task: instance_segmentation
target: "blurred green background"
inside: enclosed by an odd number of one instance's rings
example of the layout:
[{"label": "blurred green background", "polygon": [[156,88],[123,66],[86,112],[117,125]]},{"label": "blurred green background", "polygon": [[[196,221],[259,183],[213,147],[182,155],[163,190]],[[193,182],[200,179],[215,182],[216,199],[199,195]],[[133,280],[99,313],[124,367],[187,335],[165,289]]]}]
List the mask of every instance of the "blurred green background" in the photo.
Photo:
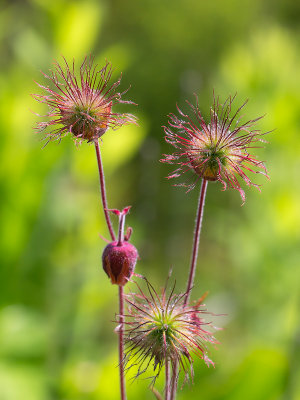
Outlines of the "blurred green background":
[{"label": "blurred green background", "polygon": [[[105,244],[98,235],[108,236],[100,206],[94,147],[85,144],[77,148],[68,136],[60,144],[50,143],[44,150],[40,136],[32,131],[39,118],[30,111],[45,113],[45,108],[35,102],[29,94],[40,92],[33,81],[46,82],[39,71],[47,72],[62,55],[81,63],[85,55],[92,53],[101,66],[108,58],[116,68],[115,77],[123,71],[122,88],[132,87],[126,96],[140,105],[135,109],[125,105],[121,110],[137,113],[140,127],[130,126],[105,134],[102,145],[110,207],[134,206],[126,222],[134,227],[133,241],[141,256],[135,272],[145,275],[158,287],[163,285],[168,271],[172,265],[178,291],[184,290],[190,256],[191,242],[198,190],[186,194],[183,188],[175,188],[165,178],[172,168],[158,162],[162,154],[172,150],[164,143],[162,125],[166,124],[168,113],[174,112],[176,102],[185,109],[185,99],[193,100],[193,92],[197,93],[204,115],[208,115],[213,89],[224,98],[238,91],[238,103],[250,98],[245,113],[250,119],[266,113],[259,126],[264,132],[276,128],[268,137],[269,144],[256,154],[265,161],[272,181],[261,179],[262,192],[246,188],[247,200],[243,208],[237,190],[222,192],[219,183],[209,185],[194,298],[209,290],[207,305],[210,311],[225,315],[215,318],[215,323],[225,328],[216,335],[222,344],[210,352],[217,367],[208,369],[201,360],[195,363],[195,384],[179,390],[178,400],[196,399],[217,400],[300,400],[300,184],[300,3],[294,0],[110,0],[95,1],[53,0],[0,0],[0,134],[1,181],[0,186],[0,400],[114,400],[119,398],[116,335],[112,334],[117,303],[117,287],[111,286],[101,267],[101,253]],[[127,384],[129,399],[153,399],[148,380],[141,379]],[[161,378],[156,387],[163,390]]]}]

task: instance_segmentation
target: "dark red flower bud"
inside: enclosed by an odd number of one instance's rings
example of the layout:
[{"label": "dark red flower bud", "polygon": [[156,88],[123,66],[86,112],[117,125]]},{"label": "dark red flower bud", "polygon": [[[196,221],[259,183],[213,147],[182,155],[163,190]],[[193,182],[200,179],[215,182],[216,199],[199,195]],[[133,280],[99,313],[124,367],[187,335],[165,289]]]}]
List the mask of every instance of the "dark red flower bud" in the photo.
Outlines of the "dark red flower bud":
[{"label": "dark red flower bud", "polygon": [[116,284],[123,287],[133,275],[138,255],[137,249],[130,243],[128,242],[132,229],[129,230],[130,234],[129,233],[124,240],[124,231],[125,217],[131,207],[126,207],[121,212],[118,210],[110,210],[119,216],[119,231],[118,240],[110,243],[106,246],[103,252],[102,259],[103,269],[111,280],[111,284]]},{"label": "dark red flower bud", "polygon": [[138,256],[137,249],[131,243],[124,241],[120,246],[116,240],[115,242],[109,243],[105,248],[102,257],[103,268],[106,273],[110,278],[112,284],[116,284],[122,286],[124,286],[133,274],[136,263]]}]

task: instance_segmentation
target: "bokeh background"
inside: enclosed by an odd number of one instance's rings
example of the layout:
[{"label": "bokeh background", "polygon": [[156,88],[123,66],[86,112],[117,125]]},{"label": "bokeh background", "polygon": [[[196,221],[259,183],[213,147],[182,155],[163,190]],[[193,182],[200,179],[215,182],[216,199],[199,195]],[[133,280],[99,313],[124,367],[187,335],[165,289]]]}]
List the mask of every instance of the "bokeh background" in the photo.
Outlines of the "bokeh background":
[{"label": "bokeh background", "polygon": [[[118,400],[117,336],[113,333],[118,291],[109,282],[101,267],[101,252],[105,244],[99,235],[108,236],[100,206],[95,154],[92,146],[85,144],[77,148],[71,138],[44,147],[40,137],[32,129],[39,119],[33,112],[44,113],[45,109],[34,101],[29,93],[40,93],[34,81],[45,82],[40,70],[47,72],[62,55],[80,64],[86,55],[93,54],[100,66],[108,58],[116,68],[115,78],[123,71],[122,88],[132,87],[126,96],[140,105],[136,108],[123,106],[122,111],[136,112],[140,127],[130,126],[105,134],[102,145],[109,203],[113,207],[134,206],[127,222],[134,227],[133,241],[140,251],[140,260],[135,271],[147,276],[158,288],[164,284],[168,271],[172,267],[178,291],[184,290],[189,260],[198,189],[186,194],[184,189],[174,187],[165,178],[171,167],[158,162],[162,154],[172,150],[164,143],[162,126],[178,104],[186,110],[185,99],[193,101],[193,93],[197,93],[204,116],[209,114],[213,89],[224,99],[230,94],[238,93],[237,104],[249,98],[245,114],[250,118],[266,114],[258,127],[264,131],[275,129],[268,137],[269,144],[256,154],[267,163],[271,181],[261,178],[262,192],[247,190],[246,204],[242,207],[238,191],[231,190],[222,193],[220,184],[209,184],[194,298],[209,290],[207,305],[210,311],[224,315],[216,318],[216,324],[225,328],[216,335],[222,344],[210,352],[217,367],[208,369],[200,360],[195,362],[195,383],[179,391],[178,399],[235,400],[300,400],[300,184],[300,3],[294,0],[105,0],[99,1],[51,0],[0,0],[0,149],[1,171],[0,194],[0,400]],[[128,399],[153,399],[147,378],[132,382],[128,377]],[[161,391],[163,382],[159,379],[156,386]]]}]

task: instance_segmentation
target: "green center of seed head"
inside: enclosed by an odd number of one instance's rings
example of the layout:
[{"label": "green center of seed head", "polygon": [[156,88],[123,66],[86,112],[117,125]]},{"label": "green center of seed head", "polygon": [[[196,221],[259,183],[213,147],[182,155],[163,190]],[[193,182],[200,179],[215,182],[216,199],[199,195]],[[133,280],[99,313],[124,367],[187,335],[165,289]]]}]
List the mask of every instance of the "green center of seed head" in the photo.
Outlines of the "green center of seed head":
[{"label": "green center of seed head", "polygon": [[93,119],[97,116],[96,115],[95,111],[88,106],[86,105],[75,105],[74,110],[74,117],[75,121],[78,121],[78,123],[83,123],[83,122],[89,125],[94,123]]},{"label": "green center of seed head", "polygon": [[170,317],[166,315],[157,315],[153,322],[153,329],[151,335],[152,340],[158,344],[158,345],[162,346],[164,342],[164,336],[167,344],[168,344],[172,341],[172,336],[174,336],[174,330],[175,328],[174,323]]},{"label": "green center of seed head", "polygon": [[72,133],[76,136],[83,135],[85,139],[91,139],[94,133],[94,129],[97,124],[97,116],[95,111],[88,105],[82,105],[74,104],[72,111],[69,112],[66,119],[66,123],[71,126]]},{"label": "green center of seed head", "polygon": [[212,145],[214,146],[209,146],[208,145],[207,150],[204,154],[204,159],[208,158],[207,164],[213,171],[215,168],[219,169],[219,165],[218,160],[224,167],[226,164],[226,155],[223,149],[217,149],[216,145]]},{"label": "green center of seed head", "polygon": [[201,174],[204,178],[210,180],[216,180],[219,173],[220,165],[225,167],[227,163],[226,155],[226,151],[223,149],[219,149],[215,143],[213,144],[207,144],[205,147],[205,151],[201,153],[201,158],[204,162],[206,159],[204,168],[200,168]]}]

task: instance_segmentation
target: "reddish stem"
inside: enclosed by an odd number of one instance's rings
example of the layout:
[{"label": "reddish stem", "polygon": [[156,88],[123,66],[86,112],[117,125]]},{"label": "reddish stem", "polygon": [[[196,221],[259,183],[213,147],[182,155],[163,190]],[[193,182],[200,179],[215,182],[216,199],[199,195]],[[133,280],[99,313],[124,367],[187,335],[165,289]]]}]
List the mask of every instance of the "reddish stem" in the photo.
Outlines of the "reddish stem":
[{"label": "reddish stem", "polygon": [[[119,332],[119,362],[120,384],[120,388],[121,400],[126,400],[125,378],[124,373],[124,294],[123,287],[119,285],[119,325],[120,323]],[[105,182],[104,173],[102,163],[100,150],[98,141],[95,141],[95,147],[97,159],[99,175],[100,189],[103,208],[106,221],[110,234],[112,240],[115,241],[116,239],[113,229],[108,210],[106,195]],[[120,234],[119,236],[119,242],[120,240]]]},{"label": "reddish stem", "polygon": [[110,234],[112,240],[115,241],[115,236],[110,218],[108,210],[106,195],[105,182],[104,174],[101,157],[99,145],[98,141],[95,141],[95,147],[97,159],[99,175],[100,188],[101,194],[102,203],[106,221]]},{"label": "reddish stem", "polygon": [[178,363],[176,362],[173,367],[172,373],[171,386],[171,395],[170,400],[174,400],[176,399],[177,385],[178,367]]},{"label": "reddish stem", "polygon": [[202,222],[204,208],[205,200],[207,185],[208,181],[204,179],[202,181],[200,192],[198,208],[197,212],[195,229],[194,233],[193,246],[191,262],[189,275],[184,304],[185,306],[189,301],[191,292],[194,282],[196,268],[198,252],[200,237]]},{"label": "reddish stem", "polygon": [[124,290],[123,286],[119,286],[119,324],[120,322],[119,331],[119,362],[120,382],[121,400],[126,400],[125,378],[124,373],[124,318]]},{"label": "reddish stem", "polygon": [[165,365],[165,400],[170,400],[170,388],[171,390],[170,383],[170,363],[166,356]]},{"label": "reddish stem", "polygon": [[[199,198],[198,208],[197,212],[195,229],[194,233],[192,255],[190,269],[185,298],[184,303],[185,307],[189,301],[191,291],[193,287],[195,275],[197,261],[199,244],[203,215],[206,194],[207,186],[208,181],[204,179],[202,181]],[[177,386],[178,364],[179,363],[175,363],[172,376],[172,381],[171,400],[176,400]]]}]

